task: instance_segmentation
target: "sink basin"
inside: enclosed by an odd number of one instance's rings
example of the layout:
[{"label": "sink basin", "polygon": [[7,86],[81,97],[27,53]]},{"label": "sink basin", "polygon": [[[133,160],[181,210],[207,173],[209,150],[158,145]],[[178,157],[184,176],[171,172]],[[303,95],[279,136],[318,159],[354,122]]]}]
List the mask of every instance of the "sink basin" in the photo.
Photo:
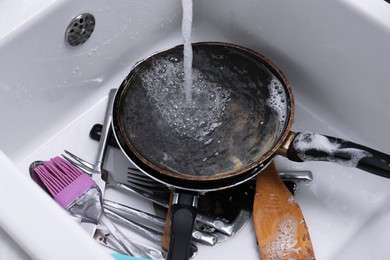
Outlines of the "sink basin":
[{"label": "sink basin", "polygon": [[[39,159],[43,160],[61,154],[65,148],[93,163],[96,153],[97,143],[88,137],[90,127],[103,121],[109,89],[118,87],[136,62],[156,52],[182,43],[181,30],[181,1],[166,0],[152,1],[92,1],[37,0],[32,3],[20,0],[8,0],[0,2],[0,164],[2,183],[0,189],[0,205],[4,206],[0,213],[0,246],[6,253],[0,255],[2,259],[67,259],[110,259],[109,251],[97,245],[41,190],[29,178],[28,169],[30,162]],[[390,125],[390,89],[388,75],[390,64],[390,5],[384,0],[361,1],[345,0],[314,1],[307,0],[285,1],[244,0],[240,1],[214,0],[195,0],[194,5],[193,41],[219,41],[235,43],[257,50],[272,60],[286,75],[292,85],[296,104],[294,131],[309,130],[348,139],[390,154],[390,140],[387,136]],[[278,170],[311,170],[314,176],[313,183],[300,184],[296,196],[308,225],[317,259],[390,259],[390,247],[385,243],[390,240],[390,202],[390,180],[355,169],[322,162],[296,163],[277,157],[276,162]],[[214,247],[200,246],[197,259],[209,259],[217,257],[255,259],[259,256],[253,227],[250,222],[238,235]],[[82,13],[92,13],[97,21],[91,37],[83,44],[72,48],[65,40],[65,32],[72,19]],[[111,150],[107,163],[108,169],[115,172],[128,162]],[[152,206],[114,191],[108,191],[108,196],[151,210]]]}]

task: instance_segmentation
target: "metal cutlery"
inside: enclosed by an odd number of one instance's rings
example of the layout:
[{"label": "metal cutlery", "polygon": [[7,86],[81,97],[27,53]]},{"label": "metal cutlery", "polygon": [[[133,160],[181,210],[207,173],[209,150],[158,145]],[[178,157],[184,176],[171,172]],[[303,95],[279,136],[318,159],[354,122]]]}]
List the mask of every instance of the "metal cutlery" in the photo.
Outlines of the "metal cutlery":
[{"label": "metal cutlery", "polygon": [[155,249],[134,241],[128,239],[111,221],[106,215],[102,203],[102,195],[99,188],[90,176],[86,175],[76,167],[61,157],[55,157],[47,161],[35,161],[30,166],[30,176],[37,176],[42,182],[38,184],[46,187],[50,194],[58,204],[72,215],[89,221],[97,225],[98,223],[103,224],[119,244],[122,249],[129,255],[159,260],[164,259],[161,251]]},{"label": "metal cutlery", "polygon": [[[115,95],[116,89],[111,89],[109,93],[107,106],[104,120],[101,133],[101,137],[99,143],[95,165],[92,166],[91,178],[93,179],[100,190],[103,198],[104,198],[104,195],[106,183],[102,178],[102,167],[105,153],[107,146],[107,142],[111,128],[110,126],[112,119],[112,113],[111,111]],[[80,224],[85,231],[91,236],[93,236],[95,232],[97,225],[87,220],[82,219]]]},{"label": "metal cutlery", "polygon": [[108,137],[110,136],[111,125],[112,119],[112,107],[114,100],[116,89],[111,89],[109,93],[107,107],[100,139],[99,144],[96,160],[95,164],[93,165],[91,175],[92,179],[97,183],[104,196],[105,187],[106,183],[102,177],[102,167],[105,153],[107,146]]},{"label": "metal cutlery", "polygon": [[[157,233],[153,233],[152,236],[158,234],[162,236],[165,225],[166,219],[135,209],[119,203],[108,200],[104,200],[104,207],[112,212],[115,212],[122,216],[125,219],[138,224],[147,226],[149,230],[157,231]],[[193,230],[192,236],[194,241],[202,244],[211,246],[215,245],[218,241],[217,235],[197,230]],[[114,215],[113,217],[119,220]]]},{"label": "metal cutlery", "polygon": [[[90,174],[92,164],[88,162],[66,150],[65,149],[65,154],[62,155],[63,157],[80,169],[84,171],[88,174]],[[210,234],[200,231],[194,231],[193,236],[194,240],[200,243],[207,245],[214,245],[218,242],[218,237],[212,234]],[[138,194],[138,195],[143,194],[146,196],[151,196],[139,190],[135,190],[128,186],[117,182],[113,180],[108,178],[107,174],[103,169],[103,177],[107,179],[105,179],[107,187],[115,187]],[[169,203],[164,201],[164,199],[158,197],[153,194],[153,198],[160,204],[165,203]],[[125,211],[126,206],[121,204],[122,214],[127,214],[132,209],[128,207]],[[111,202],[111,209],[115,208],[117,212],[120,204],[115,204],[118,206],[112,207],[113,204]],[[141,230],[130,225],[136,232]],[[103,204],[106,209],[106,200],[103,200]],[[155,215],[154,221],[156,224],[157,218]],[[144,232],[147,237],[150,234],[146,234],[148,232]],[[165,219],[164,224],[165,226]]]},{"label": "metal cutlery", "polygon": [[[161,245],[162,240],[163,236],[163,233],[146,227],[136,223],[121,215],[105,207],[106,214],[112,219],[129,227],[135,231],[140,234],[145,238],[159,245]],[[197,246],[193,243],[191,243],[190,248],[190,258],[194,258],[197,254],[198,250]]]},{"label": "metal cutlery", "polygon": [[[134,182],[129,182],[130,185],[123,184],[111,179],[107,178],[106,183],[109,187],[117,188],[136,194],[140,196],[166,208],[170,207],[169,206],[169,199],[165,196],[160,196],[155,194],[149,189],[145,189],[144,185],[141,185]],[[203,214],[197,214],[196,221],[209,226],[227,235],[231,235],[233,232],[233,228],[230,223],[225,222]],[[65,155],[62,156],[78,167],[85,170],[88,173],[90,173],[92,164],[88,162],[66,150],[65,151]],[[137,176],[140,177],[143,173],[133,168],[129,168],[129,173],[138,171]],[[147,179],[148,182],[152,182],[157,183],[157,182],[144,175],[143,179]],[[155,184],[154,188],[158,187],[159,184]],[[164,191],[167,189],[163,188],[164,189],[158,191]],[[169,190],[166,191],[169,192]]]},{"label": "metal cutlery", "polygon": [[[169,189],[145,175],[137,169],[128,167],[127,184],[120,183],[110,179],[106,182],[108,187],[119,188],[138,195],[146,199],[164,207],[167,207],[169,203]],[[243,228],[250,218],[251,214],[250,206],[242,206],[239,212],[235,217],[235,218],[229,221],[230,229],[229,235],[219,232],[215,232],[216,230],[211,223],[218,224],[218,222],[215,222],[215,218],[211,218],[211,221],[205,221],[207,225],[197,221],[195,226],[198,230],[205,231],[202,233],[211,233],[218,238],[218,242],[222,242],[234,235]],[[289,171],[280,173],[282,179],[286,181],[299,182],[307,182],[312,180],[312,175],[310,171]],[[74,164],[88,172],[91,170],[91,164],[69,152],[65,151],[68,156],[64,155]],[[116,209],[120,214],[127,214],[123,207],[122,210]],[[217,220],[221,223],[226,223],[221,220]],[[203,240],[203,244],[207,240]]]}]

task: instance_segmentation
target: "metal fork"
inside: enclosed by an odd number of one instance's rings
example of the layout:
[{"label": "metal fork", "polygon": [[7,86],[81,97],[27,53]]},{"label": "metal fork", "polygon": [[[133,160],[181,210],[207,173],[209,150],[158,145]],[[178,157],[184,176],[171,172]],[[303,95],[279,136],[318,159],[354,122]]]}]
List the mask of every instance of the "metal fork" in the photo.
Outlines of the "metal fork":
[{"label": "metal fork", "polygon": [[136,168],[128,167],[127,176],[127,182],[130,184],[138,185],[141,187],[149,188],[148,191],[153,192],[161,193],[165,193],[165,192],[169,194],[171,190],[165,185],[158,182],[147,176],[137,169]]},{"label": "metal fork", "polygon": [[[108,176],[103,176],[103,178],[107,178],[106,180],[108,185],[112,187],[116,187],[138,195],[153,202],[166,208],[170,207],[169,206],[169,199],[164,196],[157,195],[155,194],[145,187],[145,184],[141,185],[134,182],[128,182],[129,185],[117,182],[108,178]],[[231,224],[215,218],[201,214],[197,214],[196,221],[213,228],[218,231],[229,236],[233,234],[234,228]],[[62,155],[73,163],[78,167],[85,170],[86,172],[90,172],[91,164],[71,153],[65,150],[65,152],[68,156]],[[128,167],[132,170],[128,172],[136,173],[137,176],[145,176],[142,178],[148,178],[149,183],[159,183],[153,180],[138,170],[133,168]],[[76,160],[78,162],[72,162],[72,161]],[[153,187],[159,186],[157,184]],[[72,159],[68,157],[69,155]],[[169,192],[169,190],[166,191]]]},{"label": "metal fork", "polygon": [[[77,167],[82,170],[88,174],[91,172],[92,168],[91,169],[92,164],[73,154],[66,150],[65,151],[66,155],[63,154],[62,156]],[[218,237],[212,234],[205,232],[194,230],[193,235],[194,240],[200,243],[207,245],[214,245],[218,242]],[[108,187],[118,187],[137,194],[144,194],[144,196],[149,196],[140,190],[135,189],[121,183],[119,183],[107,177],[107,172],[103,170],[103,177],[107,183]],[[147,221],[152,222],[157,222],[162,220],[157,220],[158,217],[150,214],[147,219],[145,214],[137,214],[140,216],[142,215]],[[122,211],[122,213],[128,213],[131,211],[131,207],[126,209],[126,205],[121,205],[121,207],[113,207],[118,211]],[[155,199],[161,204],[168,205],[168,201],[165,202],[163,199]],[[111,210],[113,209],[112,204],[106,205],[109,204],[105,201],[103,201],[104,208],[111,206]],[[152,215],[155,219],[149,219]],[[140,229],[135,229],[136,232]],[[158,196],[153,195],[154,198]],[[119,217],[115,219],[120,220]],[[113,214],[110,215],[115,217]]]}]

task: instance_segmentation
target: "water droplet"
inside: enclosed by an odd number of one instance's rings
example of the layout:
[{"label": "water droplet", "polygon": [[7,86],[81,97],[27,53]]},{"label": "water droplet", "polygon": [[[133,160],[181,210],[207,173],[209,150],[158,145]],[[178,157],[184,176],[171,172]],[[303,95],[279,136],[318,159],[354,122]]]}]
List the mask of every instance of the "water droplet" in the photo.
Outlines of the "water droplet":
[{"label": "water droplet", "polygon": [[212,138],[208,139],[204,144],[206,145],[210,144],[213,140]]},{"label": "water droplet", "polygon": [[78,67],[76,67],[73,72],[73,74],[77,74],[79,72],[80,68]]},{"label": "water droplet", "polygon": [[175,56],[171,56],[170,58],[169,56],[169,61],[173,62],[174,63],[179,63],[181,61],[179,57]]}]

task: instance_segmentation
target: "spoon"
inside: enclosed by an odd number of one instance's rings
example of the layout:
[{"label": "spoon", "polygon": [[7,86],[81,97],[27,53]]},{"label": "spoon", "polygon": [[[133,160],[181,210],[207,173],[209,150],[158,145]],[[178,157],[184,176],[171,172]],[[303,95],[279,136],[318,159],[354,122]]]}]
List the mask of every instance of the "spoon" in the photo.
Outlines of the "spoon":
[{"label": "spoon", "polygon": [[314,250],[311,241],[308,228],[301,210],[297,202],[293,196],[283,183],[280,178],[276,170],[275,164],[272,162],[269,166],[256,177],[256,190],[253,208],[253,218],[257,240],[261,255],[261,259],[265,260],[270,259],[315,259]]}]

